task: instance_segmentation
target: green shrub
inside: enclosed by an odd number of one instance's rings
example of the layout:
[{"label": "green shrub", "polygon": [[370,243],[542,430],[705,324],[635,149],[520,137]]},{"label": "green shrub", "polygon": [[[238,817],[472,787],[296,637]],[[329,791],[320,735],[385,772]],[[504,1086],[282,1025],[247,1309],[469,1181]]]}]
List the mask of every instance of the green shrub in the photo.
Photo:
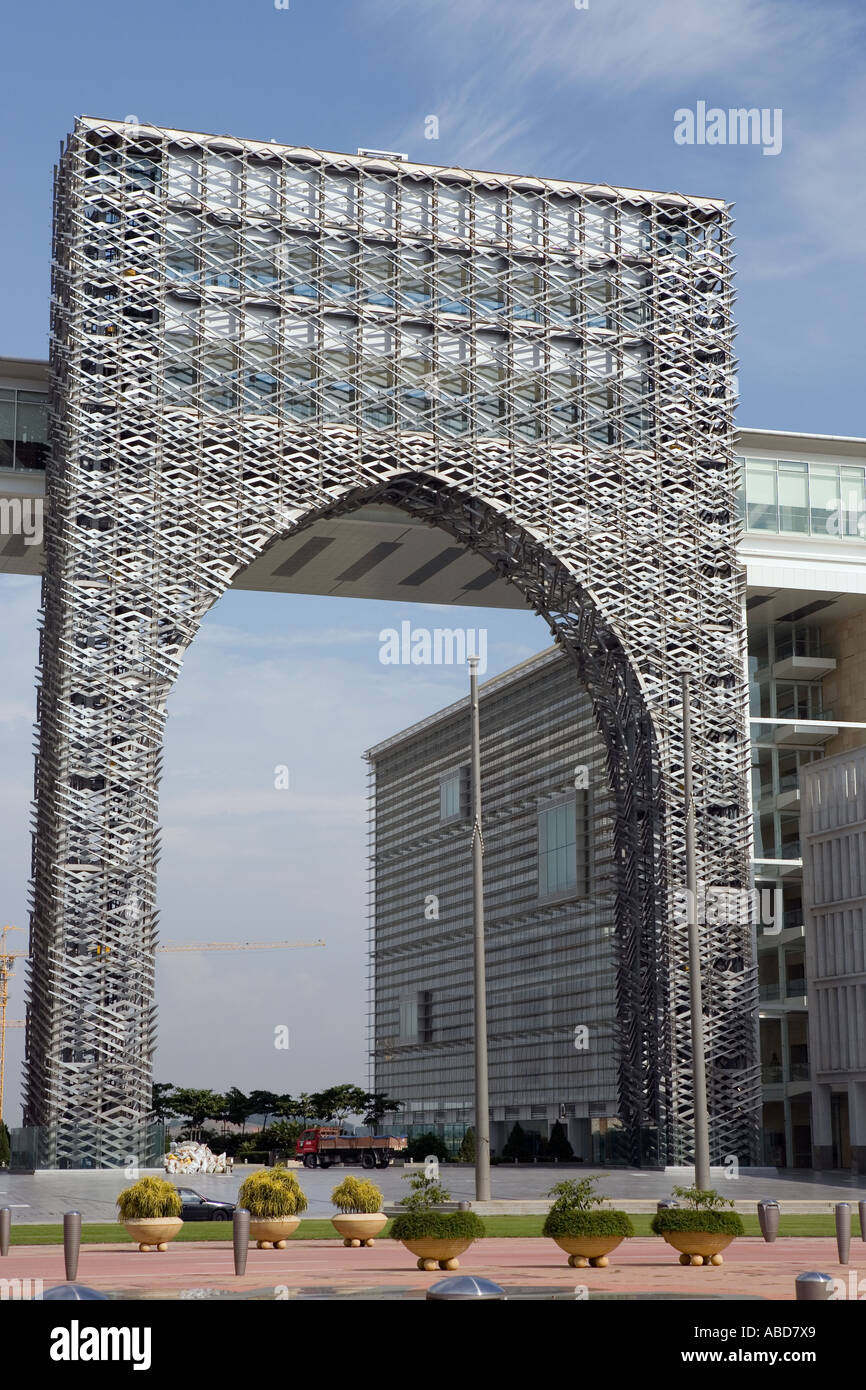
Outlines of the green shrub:
[{"label": "green shrub", "polygon": [[403,1180],[409,1181],[412,1190],[410,1196],[404,1198],[400,1204],[408,1210],[423,1210],[438,1206],[451,1200],[451,1194],[439,1184],[437,1179],[427,1177],[423,1174],[403,1174]]},{"label": "green shrub", "polygon": [[424,1238],[461,1239],[466,1238],[477,1239],[485,1237],[484,1223],[478,1215],[472,1212],[443,1213],[427,1209],[416,1209],[398,1215],[391,1225],[390,1236],[399,1241],[409,1241]]},{"label": "green shrub", "polygon": [[634,1235],[634,1227],[628,1215],[624,1212],[616,1210],[597,1210],[593,1211],[569,1209],[554,1204],[547,1216],[543,1228],[543,1234],[548,1237],[611,1236],[629,1237]]},{"label": "green shrub", "polygon": [[653,1233],[662,1235],[666,1232],[697,1232],[738,1236],[742,1235],[744,1230],[742,1221],[738,1213],[731,1211],[723,1211],[708,1209],[698,1209],[666,1208],[656,1214],[650,1224]]},{"label": "green shrub", "polygon": [[716,1210],[726,1208],[733,1208],[734,1202],[713,1189],[701,1189],[695,1186],[689,1187],[675,1186],[671,1189],[675,1196],[684,1200],[689,1208],[699,1210]]},{"label": "green shrub", "polygon": [[597,1206],[601,1206],[606,1199],[602,1194],[596,1193],[597,1179],[592,1176],[579,1179],[565,1180],[555,1184],[547,1194],[555,1199],[550,1211],[555,1209],[571,1212],[588,1211]]},{"label": "green shrub", "polygon": [[343,1213],[377,1213],[381,1211],[383,1200],[383,1193],[372,1181],[360,1179],[353,1176],[349,1176],[332,1189],[331,1198],[334,1205]]},{"label": "green shrub", "polygon": [[128,1188],[121,1191],[116,1201],[120,1222],[131,1222],[140,1220],[181,1216],[182,1204],[178,1190],[171,1182],[155,1177],[144,1177]]},{"label": "green shrub", "polygon": [[248,1209],[252,1217],[266,1219],[299,1215],[307,1209],[308,1202],[293,1173],[286,1168],[277,1166],[251,1175],[244,1180],[238,1194],[238,1206]]},{"label": "green shrub", "polygon": [[4,1120],[0,1120],[0,1167],[4,1167],[8,1166],[11,1160],[11,1145],[9,1131]]}]

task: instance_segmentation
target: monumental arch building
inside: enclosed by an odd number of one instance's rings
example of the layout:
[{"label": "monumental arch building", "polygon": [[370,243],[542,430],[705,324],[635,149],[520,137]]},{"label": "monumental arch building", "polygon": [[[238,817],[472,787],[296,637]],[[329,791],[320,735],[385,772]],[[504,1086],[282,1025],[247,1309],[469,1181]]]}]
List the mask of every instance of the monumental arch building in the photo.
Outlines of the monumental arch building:
[{"label": "monumental arch building", "polygon": [[[684,879],[681,671],[693,675],[699,873],[703,881],[738,891],[749,886],[748,748],[742,573],[738,566],[733,437],[731,252],[728,212],[718,200],[413,164],[399,155],[347,154],[82,118],[67,141],[56,173],[48,479],[25,1123],[38,1135],[40,1164],[119,1163],[145,1151],[155,1020],[153,989],[159,774],[166,701],[201,619],[229,586],[531,607],[545,620],[590,705],[607,781],[616,1002],[615,1081],[627,1159],[654,1164],[688,1157],[692,1123],[686,927],[671,910]],[[710,1102],[713,1158],[754,1155],[759,1097],[754,932],[744,909],[704,938],[706,1052],[713,1060]]]}]

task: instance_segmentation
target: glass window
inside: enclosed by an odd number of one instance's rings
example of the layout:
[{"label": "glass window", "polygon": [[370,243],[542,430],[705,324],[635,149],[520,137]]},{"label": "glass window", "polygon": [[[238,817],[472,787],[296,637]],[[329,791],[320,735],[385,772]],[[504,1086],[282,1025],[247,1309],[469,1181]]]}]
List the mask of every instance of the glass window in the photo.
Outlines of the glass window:
[{"label": "glass window", "polygon": [[560,805],[538,813],[538,866],[539,896],[543,898],[575,889],[577,885],[576,822],[576,809],[574,799]]},{"label": "glass window", "polygon": [[838,535],[840,531],[840,504],[838,470],[835,465],[814,464],[809,468],[810,482],[810,510],[811,530],[813,534],[828,535]]},{"label": "glass window", "polygon": [[778,531],[776,479],[775,461],[770,460],[746,459],[747,527],[753,530]]},{"label": "glass window", "polygon": [[2,388],[0,392],[0,467],[11,469],[14,465],[15,417],[15,391]]},{"label": "glass window", "polygon": [[841,523],[841,535],[866,537],[866,496],[864,496],[864,471],[862,467],[848,466],[841,466],[840,471]]},{"label": "glass window", "polygon": [[809,471],[808,464],[804,462],[780,461],[778,467],[779,531],[808,534],[809,530]]},{"label": "glass window", "polygon": [[47,396],[42,393],[23,391],[17,393],[15,465],[19,468],[45,468],[47,448],[47,433],[48,425]]},{"label": "glass window", "polygon": [[418,1002],[417,997],[400,1000],[400,1037],[407,1040],[417,1038],[418,1032]]},{"label": "glass window", "polygon": [[440,820],[444,821],[458,817],[461,813],[461,787],[462,779],[460,771],[442,777],[440,784]]}]

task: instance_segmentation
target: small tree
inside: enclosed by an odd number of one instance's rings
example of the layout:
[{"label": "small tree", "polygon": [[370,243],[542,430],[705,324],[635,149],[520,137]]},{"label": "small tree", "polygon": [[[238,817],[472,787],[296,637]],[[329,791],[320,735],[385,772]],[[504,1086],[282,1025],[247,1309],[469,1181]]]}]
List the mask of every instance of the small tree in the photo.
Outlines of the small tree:
[{"label": "small tree", "polygon": [[342,1083],[319,1093],[315,1093],[312,1098],[318,1116],[325,1121],[332,1121],[340,1127],[348,1114],[363,1114],[367,1106],[368,1095],[360,1088],[350,1083]]},{"label": "small tree", "polygon": [[530,1156],[529,1142],[526,1133],[518,1122],[515,1122],[503,1149],[503,1157],[507,1160],[526,1161]]},{"label": "small tree", "polygon": [[9,1131],[4,1120],[0,1120],[0,1168],[9,1166],[11,1159],[11,1145]]},{"label": "small tree", "polygon": [[441,1186],[437,1179],[427,1177],[423,1174],[406,1175],[402,1179],[410,1182],[411,1190],[410,1195],[401,1201],[400,1205],[409,1210],[416,1211],[425,1209],[446,1203],[451,1200],[451,1194]]},{"label": "small tree", "polygon": [[386,1093],[369,1092],[365,1097],[364,1106],[366,1112],[363,1117],[363,1124],[373,1130],[380,1128],[387,1114],[395,1114],[402,1107],[402,1102],[389,1099]]},{"label": "small tree", "polygon": [[405,1154],[407,1160],[413,1162],[422,1162],[428,1157],[432,1156],[442,1163],[447,1162],[450,1156],[447,1146],[441,1138],[431,1131],[409,1141]]},{"label": "small tree", "polygon": [[294,1154],[297,1140],[302,1128],[299,1122],[282,1119],[276,1121],[258,1136],[257,1146],[261,1148]]},{"label": "small tree", "polygon": [[195,1130],[199,1129],[207,1118],[215,1118],[219,1115],[223,1099],[210,1090],[206,1089],[180,1088],[174,1091],[171,1097],[171,1104],[174,1112],[177,1116],[188,1120],[187,1128]]},{"label": "small tree", "polygon": [[257,1114],[262,1114],[262,1129],[267,1128],[268,1119],[274,1112],[279,1100],[278,1095],[274,1092],[262,1090],[255,1090],[249,1095],[250,1115]]},{"label": "small tree", "polygon": [[570,1143],[563,1125],[558,1120],[553,1126],[546,1147],[546,1152],[548,1157],[562,1161],[568,1161],[574,1159],[574,1152]]},{"label": "small tree", "polygon": [[174,1087],[172,1083],[154,1083],[152,1085],[152,1094],[151,1111],[153,1118],[156,1122],[163,1123],[177,1115],[177,1111],[173,1102],[174,1092]]},{"label": "small tree", "polygon": [[695,1210],[710,1211],[734,1207],[734,1201],[711,1189],[701,1189],[695,1186],[689,1187],[676,1186],[671,1189],[675,1196],[682,1199],[688,1207]]},{"label": "small tree", "polygon": [[466,1130],[462,1140],[459,1152],[458,1157],[461,1162],[472,1163],[476,1162],[477,1155],[475,1133],[474,1129],[471,1127]]}]

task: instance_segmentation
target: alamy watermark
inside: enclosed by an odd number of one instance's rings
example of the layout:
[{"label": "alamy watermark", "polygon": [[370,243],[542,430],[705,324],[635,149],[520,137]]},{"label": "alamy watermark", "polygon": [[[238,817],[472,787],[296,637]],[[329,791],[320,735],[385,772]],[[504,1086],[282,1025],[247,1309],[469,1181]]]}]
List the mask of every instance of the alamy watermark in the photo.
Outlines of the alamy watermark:
[{"label": "alamy watermark", "polygon": [[43,523],[44,503],[42,498],[14,497],[0,499],[0,535],[22,535],[25,545],[41,545],[43,540]]},{"label": "alamy watermark", "polygon": [[475,656],[479,658],[478,673],[483,676],[487,668],[487,630],[482,628],[474,629],[441,629],[413,628],[411,622],[407,620],[401,623],[399,631],[393,628],[383,629],[379,634],[379,662],[384,665],[464,665],[469,657]]},{"label": "alamy watermark", "polygon": [[782,151],[782,108],[708,108],[706,101],[697,101],[695,110],[680,108],[674,112],[674,142],[680,145],[760,145],[764,156],[776,156]]},{"label": "alamy watermark", "polygon": [[674,889],[673,908],[674,921],[679,925],[687,925],[691,920],[704,927],[734,925],[749,922],[762,928],[767,935],[775,935],[781,932],[783,924],[783,894],[781,888],[761,888],[743,889],[706,884],[700,881],[696,894],[685,888]]}]

